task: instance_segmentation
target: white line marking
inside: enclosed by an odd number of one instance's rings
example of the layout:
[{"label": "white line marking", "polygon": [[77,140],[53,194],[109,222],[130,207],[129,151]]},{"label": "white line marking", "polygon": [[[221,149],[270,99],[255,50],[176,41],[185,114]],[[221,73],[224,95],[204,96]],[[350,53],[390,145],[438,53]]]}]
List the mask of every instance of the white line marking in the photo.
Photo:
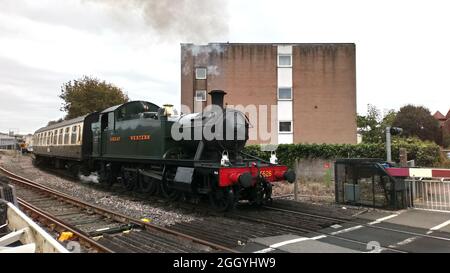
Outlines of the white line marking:
[{"label": "white line marking", "polygon": [[321,236],[311,237],[313,238],[305,237],[299,238],[285,241],[278,243],[270,245],[269,247],[255,252],[253,253],[264,253],[271,252],[282,246],[284,246],[290,244],[296,243],[309,240],[318,240],[327,237],[326,235],[319,235]]},{"label": "white line marking", "polygon": [[384,221],[398,216],[400,214],[395,214],[391,215],[384,217],[378,219],[374,221],[369,223],[369,225],[372,225],[380,223]]},{"label": "white line marking", "polygon": [[417,237],[414,237],[408,238],[402,241],[397,243],[397,245],[401,246],[404,245],[408,244],[419,238],[420,237],[415,236]]},{"label": "white line marking", "polygon": [[255,253],[266,253],[274,251],[276,249],[270,248],[266,248],[258,251],[252,252]]},{"label": "white line marking", "polygon": [[362,225],[357,225],[359,226],[356,226],[345,229],[331,233],[331,235],[335,235],[344,233],[352,231],[359,229],[363,227]]},{"label": "white line marking", "polygon": [[447,221],[442,223],[434,227],[430,228],[430,231],[433,231],[438,230],[450,224],[450,220]]}]

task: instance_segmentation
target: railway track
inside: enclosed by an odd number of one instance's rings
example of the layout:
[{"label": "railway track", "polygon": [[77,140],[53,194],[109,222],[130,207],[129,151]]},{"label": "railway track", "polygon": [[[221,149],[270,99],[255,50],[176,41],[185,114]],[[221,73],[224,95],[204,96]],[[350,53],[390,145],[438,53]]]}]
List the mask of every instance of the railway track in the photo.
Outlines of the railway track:
[{"label": "railway track", "polygon": [[7,175],[7,179],[15,185],[20,207],[32,217],[58,233],[65,231],[71,232],[78,241],[85,251],[96,252],[209,252],[215,251],[226,252],[237,252],[227,247],[192,236],[178,231],[144,222],[82,201],[39,184],[10,172],[0,166],[0,171]]},{"label": "railway track", "polygon": [[[341,219],[322,219],[316,215],[297,215],[281,213],[280,212],[257,209],[245,205],[240,207],[237,212],[227,213],[217,213],[201,202],[197,204],[192,204],[180,201],[166,202],[167,200],[157,196],[151,196],[150,199],[155,201],[160,206],[165,207],[169,204],[183,211],[204,216],[201,220],[196,220],[186,223],[178,223],[170,227],[171,229],[221,245],[230,248],[236,248],[244,245],[253,238],[292,234],[300,236],[326,228],[336,224],[341,224],[349,219],[344,217]],[[123,196],[128,196],[127,192],[116,188],[114,189],[109,189]],[[148,202],[148,200],[141,195],[134,192],[129,193],[134,197]],[[96,184],[87,184],[99,190],[104,190],[102,187]],[[60,176],[65,174],[57,171],[56,175]],[[53,170],[45,170],[53,174]]]},{"label": "railway track", "polygon": [[[313,234],[322,235],[342,241],[359,245],[365,248],[368,242],[359,241],[346,238],[340,234],[333,235],[332,232],[323,232],[322,230],[334,225],[350,224],[359,225],[372,229],[377,229],[406,234],[413,236],[425,237],[448,241],[449,239],[436,236],[416,233],[371,225],[366,224],[344,213],[340,214],[335,210],[319,210],[306,207],[299,205],[287,205],[277,200],[270,206],[266,206],[256,210],[254,207],[242,206],[237,211],[230,213],[217,213],[212,211],[204,204],[191,204],[183,202],[170,202],[170,208],[174,207],[190,213],[193,212],[205,216],[201,219],[186,223],[178,223],[170,227],[171,230],[175,231],[219,245],[229,249],[238,247],[244,245],[253,238],[274,236],[288,234],[292,234],[301,236],[305,236]],[[395,252],[405,252],[388,246],[382,246],[382,248]],[[151,200],[161,201],[164,199],[152,195]],[[149,201],[141,196],[134,194],[132,196],[142,200]],[[159,206],[167,207],[167,203],[162,202],[157,202]],[[125,192],[121,195],[127,195]]]}]

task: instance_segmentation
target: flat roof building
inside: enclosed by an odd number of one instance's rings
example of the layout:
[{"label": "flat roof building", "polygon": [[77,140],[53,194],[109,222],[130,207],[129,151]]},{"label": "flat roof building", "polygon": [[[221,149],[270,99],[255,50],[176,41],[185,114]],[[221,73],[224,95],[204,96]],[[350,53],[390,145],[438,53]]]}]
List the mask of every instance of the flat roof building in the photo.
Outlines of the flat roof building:
[{"label": "flat roof building", "polygon": [[[199,112],[210,103],[210,98],[207,94],[212,90],[219,89],[228,92],[224,100],[226,105],[231,106],[240,105],[251,113],[256,106],[257,116],[248,113],[254,132],[249,144],[264,143],[357,143],[356,116],[356,82],[355,43],[285,44],[211,43],[207,45],[181,44],[181,104],[186,106],[193,112]],[[268,139],[266,132],[270,132],[272,138]]]}]

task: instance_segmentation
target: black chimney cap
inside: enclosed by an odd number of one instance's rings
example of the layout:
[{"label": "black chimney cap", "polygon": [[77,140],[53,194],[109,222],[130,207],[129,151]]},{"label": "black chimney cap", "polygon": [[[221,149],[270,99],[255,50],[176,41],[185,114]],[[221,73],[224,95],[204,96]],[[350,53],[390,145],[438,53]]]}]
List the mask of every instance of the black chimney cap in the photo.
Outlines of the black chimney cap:
[{"label": "black chimney cap", "polygon": [[227,93],[225,91],[221,90],[213,90],[208,93],[211,95],[211,101],[213,105],[216,105],[222,108],[223,110],[224,101],[224,97]]},{"label": "black chimney cap", "polygon": [[210,95],[221,94],[226,95],[227,93],[225,91],[221,90],[213,90],[209,92]]}]

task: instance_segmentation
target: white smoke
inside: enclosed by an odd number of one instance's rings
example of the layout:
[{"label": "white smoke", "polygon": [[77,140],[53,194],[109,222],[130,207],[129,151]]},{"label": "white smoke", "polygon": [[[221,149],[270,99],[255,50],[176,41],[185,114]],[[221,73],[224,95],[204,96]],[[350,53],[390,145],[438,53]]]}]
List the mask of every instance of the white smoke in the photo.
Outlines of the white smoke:
[{"label": "white smoke", "polygon": [[145,20],[146,24],[150,26],[161,38],[172,40],[182,40],[199,43],[213,40],[228,34],[228,25],[227,0],[84,0],[108,6],[117,9],[121,12],[135,12]]},{"label": "white smoke", "polygon": [[99,183],[99,177],[97,172],[93,172],[88,176],[82,175],[84,174],[79,174],[79,178],[82,182],[91,183]]},{"label": "white smoke", "polygon": [[183,65],[182,69],[183,75],[190,75],[192,67],[190,65],[188,58],[195,58],[195,66],[202,66],[207,67],[208,75],[219,76],[220,72],[217,65],[213,65],[209,64],[209,58],[210,54],[219,54],[223,53],[227,50],[227,46],[224,44],[213,43],[206,45],[195,45],[193,44],[184,46],[184,50],[181,57]]}]

